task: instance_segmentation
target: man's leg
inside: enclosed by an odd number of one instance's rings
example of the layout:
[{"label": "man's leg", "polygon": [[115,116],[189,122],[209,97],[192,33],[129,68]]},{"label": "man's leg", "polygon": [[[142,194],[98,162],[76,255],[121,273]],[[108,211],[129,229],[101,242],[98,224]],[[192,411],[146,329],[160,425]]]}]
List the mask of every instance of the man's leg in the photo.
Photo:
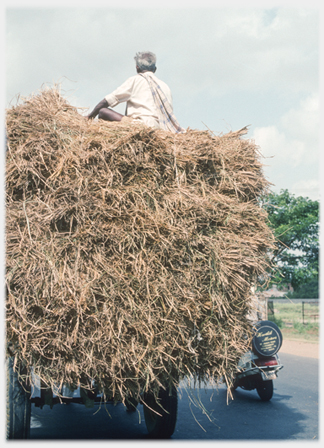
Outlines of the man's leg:
[{"label": "man's leg", "polygon": [[111,109],[107,108],[101,108],[98,115],[98,118],[107,121],[121,121],[124,116],[124,115],[121,114]]}]

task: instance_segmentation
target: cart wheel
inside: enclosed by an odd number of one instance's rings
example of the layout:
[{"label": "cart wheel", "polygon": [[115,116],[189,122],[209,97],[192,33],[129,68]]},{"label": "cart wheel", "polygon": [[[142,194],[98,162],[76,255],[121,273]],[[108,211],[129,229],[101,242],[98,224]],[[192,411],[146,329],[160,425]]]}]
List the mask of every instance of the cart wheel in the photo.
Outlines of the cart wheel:
[{"label": "cart wheel", "polygon": [[257,392],[262,401],[268,401],[272,398],[273,394],[273,381],[271,380],[266,380],[268,381],[263,381],[259,382],[256,389],[257,389]]},{"label": "cart wheel", "polygon": [[31,395],[21,384],[18,379],[18,373],[13,370],[13,359],[9,358],[6,363],[7,378],[6,393],[7,391],[6,413],[7,425],[6,423],[7,435],[6,434],[7,439],[25,439],[29,438],[30,431],[31,403],[30,399]]},{"label": "cart wheel", "polygon": [[125,405],[128,412],[135,412],[136,408],[137,408],[138,402],[134,397],[127,397],[125,401]]},{"label": "cart wheel", "polygon": [[169,390],[160,389],[158,400],[156,400],[153,394],[148,394],[145,396],[144,411],[145,422],[149,435],[154,438],[159,438],[163,439],[170,438],[174,432],[177,418],[177,408],[178,402],[177,391],[175,387],[172,387],[171,394],[169,394]]}]

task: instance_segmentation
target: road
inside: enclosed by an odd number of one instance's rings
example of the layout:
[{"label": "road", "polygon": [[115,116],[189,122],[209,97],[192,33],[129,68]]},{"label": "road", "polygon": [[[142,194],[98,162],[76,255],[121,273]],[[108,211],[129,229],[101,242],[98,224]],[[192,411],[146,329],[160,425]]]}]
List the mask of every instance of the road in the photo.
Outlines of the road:
[{"label": "road", "polygon": [[[274,384],[274,396],[270,402],[261,402],[256,391],[245,391],[239,388],[234,393],[234,400],[226,403],[226,387],[221,385],[217,391],[208,388],[194,391],[194,396],[200,400],[206,410],[205,414],[182,387],[179,391],[179,401],[177,426],[171,440],[216,440],[220,441],[251,440],[316,440],[319,436],[319,396],[318,359],[301,357],[283,353],[279,355],[284,366]],[[138,412],[128,413],[122,404],[101,406],[96,405],[92,410],[78,404],[56,405],[51,410],[47,405],[41,409],[32,406],[31,439],[51,440],[58,439],[80,440],[99,439],[122,440],[143,440],[148,439],[144,418],[142,405],[138,405]]]}]

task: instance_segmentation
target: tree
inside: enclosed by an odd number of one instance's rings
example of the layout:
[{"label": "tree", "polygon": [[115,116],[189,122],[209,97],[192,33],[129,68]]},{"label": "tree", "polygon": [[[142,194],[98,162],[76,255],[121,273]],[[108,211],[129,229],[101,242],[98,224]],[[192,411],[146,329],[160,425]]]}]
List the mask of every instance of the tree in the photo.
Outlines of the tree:
[{"label": "tree", "polygon": [[272,193],[266,198],[263,206],[267,210],[269,219],[269,224],[272,229],[277,240],[276,248],[273,255],[273,261],[279,268],[281,275],[275,274],[274,282],[279,284],[290,283],[296,291],[303,285],[310,282],[318,281],[319,273],[319,203],[304,197],[296,197],[287,190],[281,190],[280,194]]},{"label": "tree", "polygon": [[311,299],[311,298],[315,299],[319,298],[319,288],[318,279],[313,279],[315,280],[311,280],[304,284],[299,287],[296,291],[292,292],[288,292],[287,295],[290,298],[306,298]]}]

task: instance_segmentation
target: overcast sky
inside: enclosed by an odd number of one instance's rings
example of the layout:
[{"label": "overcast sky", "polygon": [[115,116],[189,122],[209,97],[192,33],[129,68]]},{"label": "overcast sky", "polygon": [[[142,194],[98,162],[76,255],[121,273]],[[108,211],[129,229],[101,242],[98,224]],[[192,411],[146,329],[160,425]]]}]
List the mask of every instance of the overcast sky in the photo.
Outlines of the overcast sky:
[{"label": "overcast sky", "polygon": [[[175,114],[182,127],[197,129],[210,129],[217,134],[229,132],[250,125],[248,138],[254,139],[264,157],[265,173],[275,192],[286,189],[295,194],[318,200],[320,195],[319,176],[319,7],[316,2],[279,2],[258,2],[260,7],[250,7],[245,1],[240,8],[228,0],[226,8],[221,2],[212,2],[213,7],[208,7],[208,2],[187,2],[185,8],[175,1],[171,9],[168,2],[150,2],[150,7],[144,6],[145,2],[133,2],[134,8],[126,7],[121,0],[118,8],[111,7],[112,2],[106,1],[104,7],[94,0],[90,6],[80,7],[86,2],[64,2],[65,8],[60,3],[44,2],[46,9],[38,2],[22,6],[22,2],[8,2],[5,14],[6,37],[5,46],[6,55],[5,59],[6,75],[5,98],[6,107],[16,103],[16,95],[29,96],[46,84],[61,83],[62,93],[72,105],[91,109],[106,95],[135,73],[134,57],[137,51],[150,50],[157,54],[157,76],[168,84],[172,91]],[[124,114],[125,105],[119,105],[116,110]]]}]

